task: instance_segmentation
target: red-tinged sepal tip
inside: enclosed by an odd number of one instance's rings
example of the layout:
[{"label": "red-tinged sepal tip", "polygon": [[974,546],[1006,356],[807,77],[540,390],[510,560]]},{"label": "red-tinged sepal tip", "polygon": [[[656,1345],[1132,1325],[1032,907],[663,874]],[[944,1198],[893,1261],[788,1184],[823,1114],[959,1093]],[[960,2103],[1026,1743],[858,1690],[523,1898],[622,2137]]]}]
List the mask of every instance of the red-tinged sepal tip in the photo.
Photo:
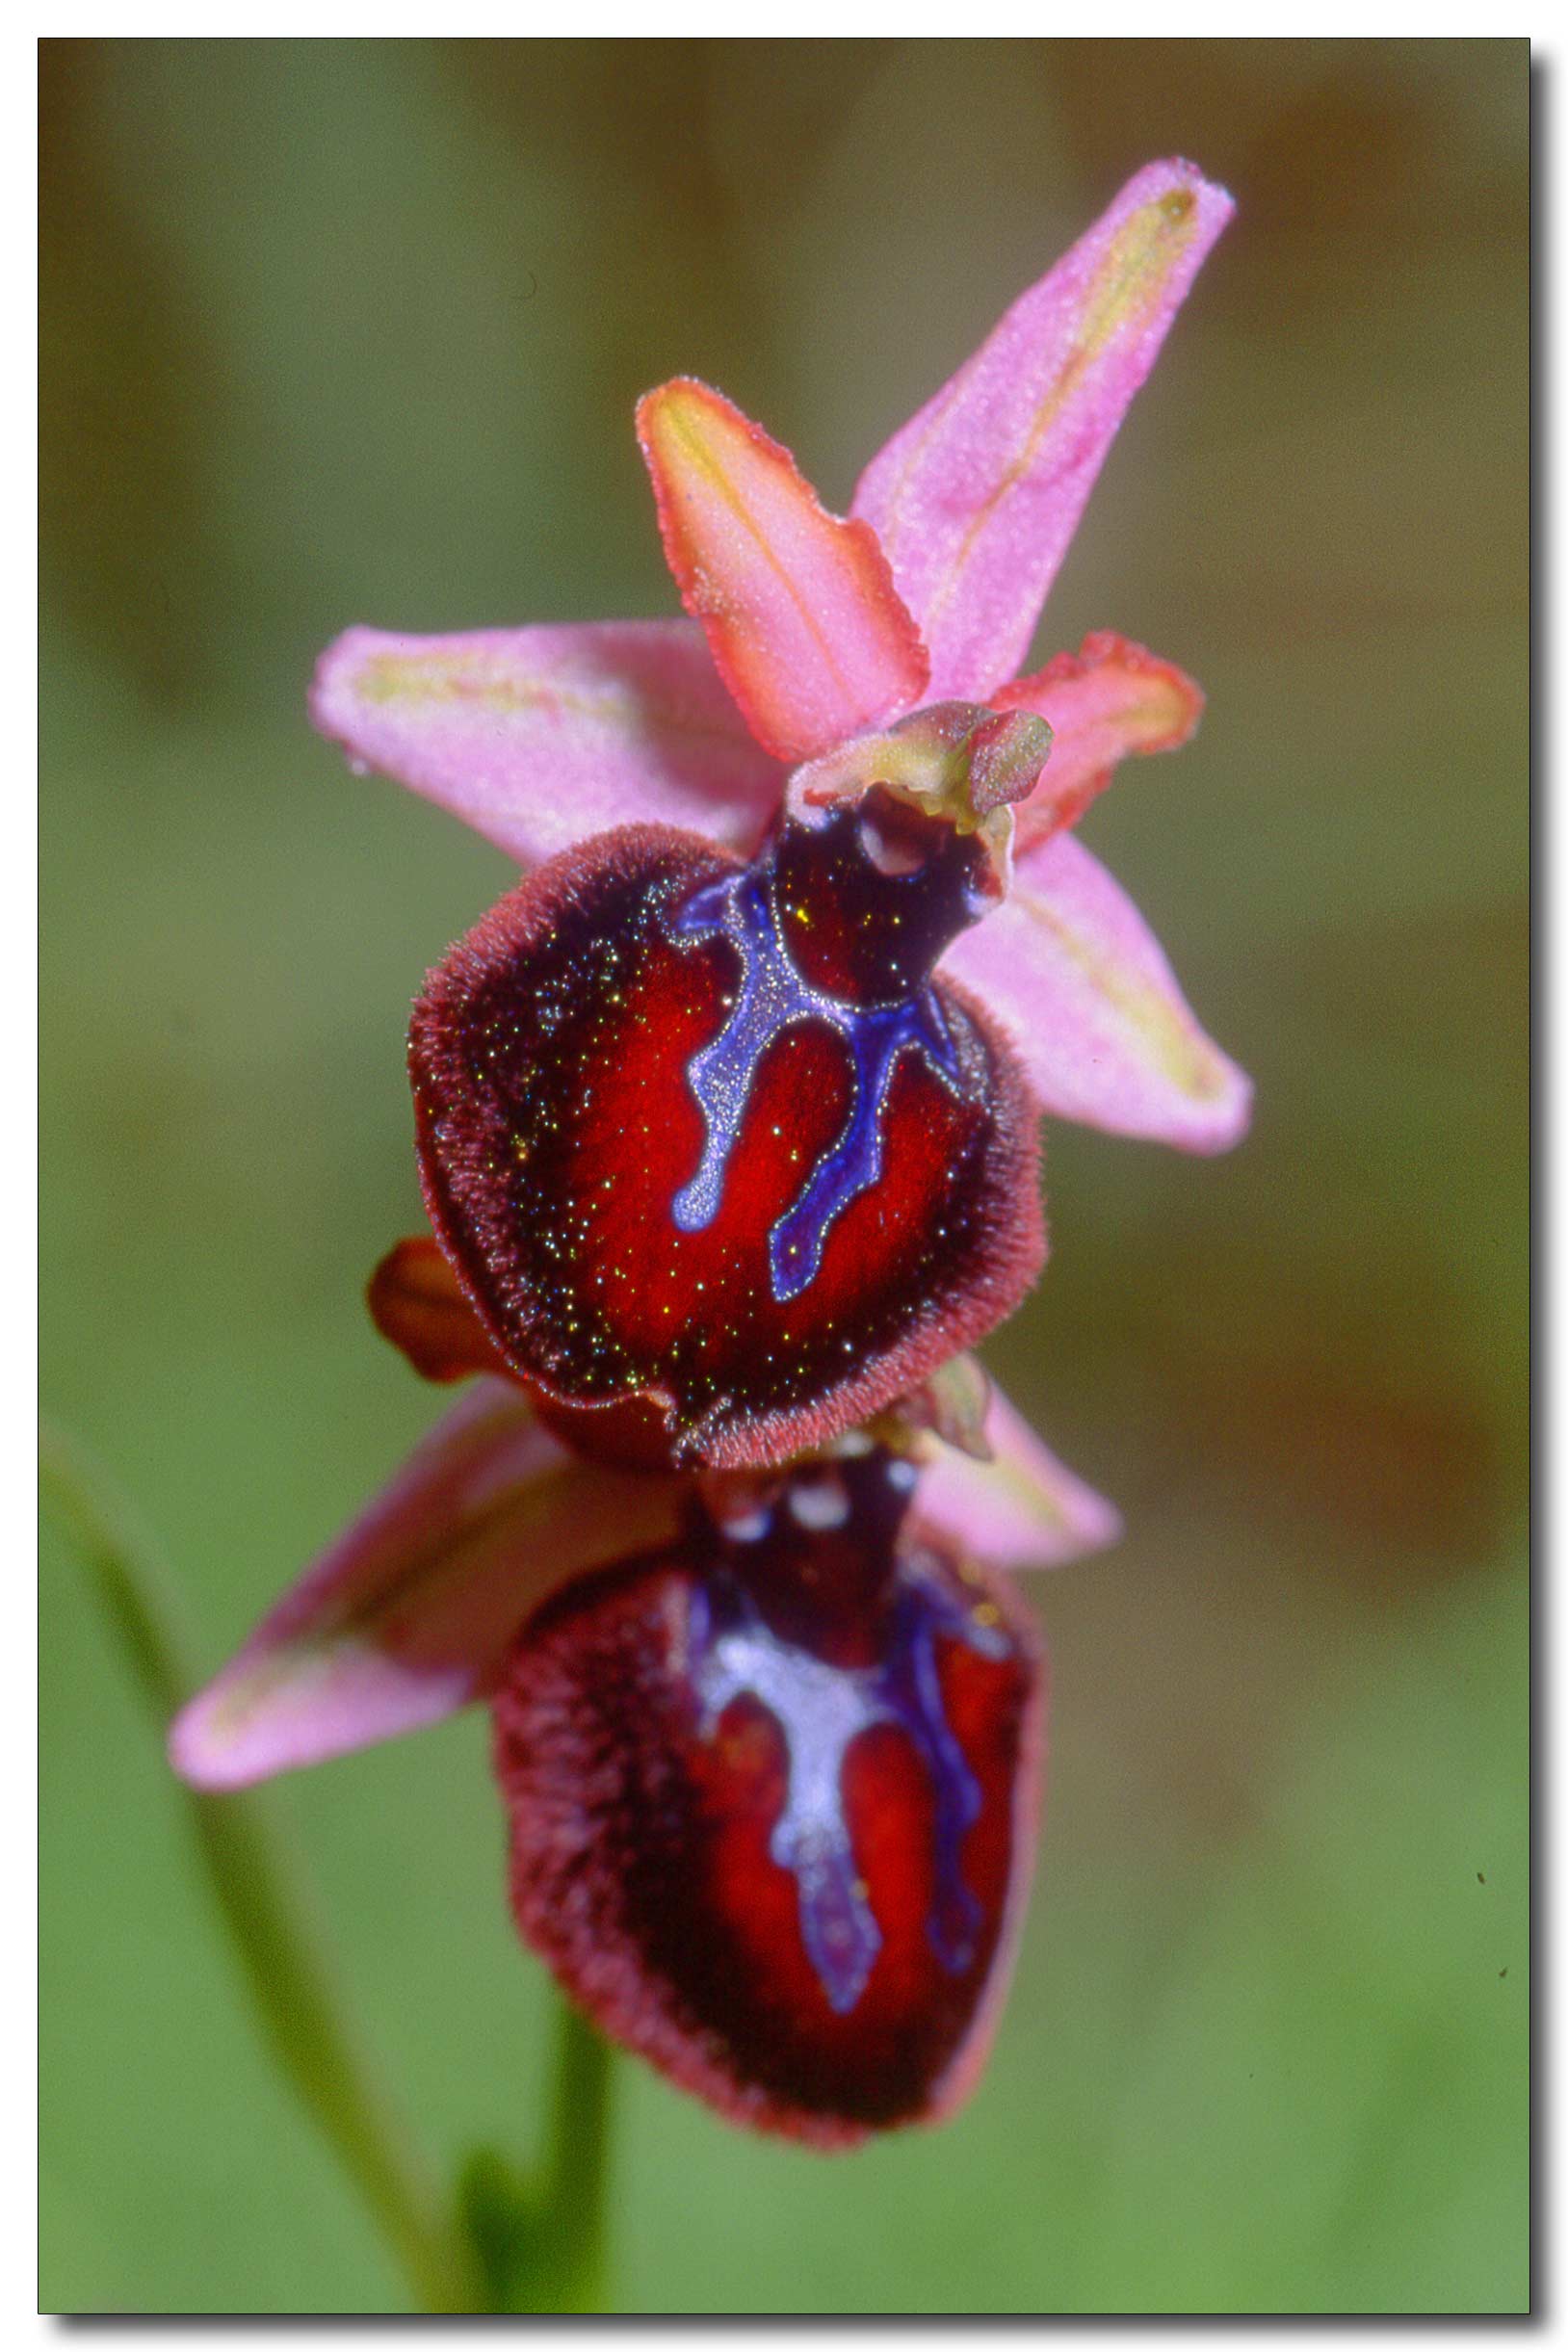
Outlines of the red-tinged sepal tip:
[{"label": "red-tinged sepal tip", "polygon": [[519,1930],[599,2026],[734,2121],[828,2147],[949,2113],[977,2080],[1003,1999],[1032,1855],[1039,1799],[1044,1675],[1036,1637],[1009,1588],[902,1531],[913,1469],[882,1449],[846,1461],[806,1465],[772,1480],[728,1481],[670,1548],[574,1582],[539,1608],[513,1648],[495,1704],[495,1764],[510,1824],[510,1889]]},{"label": "red-tinged sepal tip", "polygon": [[1086,637],[1078,654],[1062,651],[1040,670],[1000,689],[996,700],[1009,718],[1032,712],[1052,731],[1052,757],[1041,782],[1017,810],[1015,848],[1021,856],[1074,825],[1094,797],[1108,786],[1123,758],[1177,748],[1191,739],[1205,706],[1202,691],[1181,668],[1112,632],[1098,632]]},{"label": "red-tinged sepal tip", "polygon": [[509,1368],[483,1327],[439,1245],[427,1235],[403,1239],[375,1267],[365,1294],[374,1324],[424,1378],[445,1384],[484,1372],[505,1375]]},{"label": "red-tinged sepal tip", "polygon": [[831,1441],[904,1393],[1010,1313],[1043,1261],[1035,1111],[986,1014],[929,967],[972,913],[975,841],[907,806],[888,804],[871,834],[863,806],[825,808],[811,827],[787,822],[757,862],[745,868],[694,837],[664,828],[629,827],[566,853],[509,894],[431,976],[415,1012],[409,1049],[426,1202],[442,1246],[503,1357],[548,1403],[584,1414],[632,1407],[640,1446],[656,1412],[674,1458],[735,1468],[772,1462]]}]

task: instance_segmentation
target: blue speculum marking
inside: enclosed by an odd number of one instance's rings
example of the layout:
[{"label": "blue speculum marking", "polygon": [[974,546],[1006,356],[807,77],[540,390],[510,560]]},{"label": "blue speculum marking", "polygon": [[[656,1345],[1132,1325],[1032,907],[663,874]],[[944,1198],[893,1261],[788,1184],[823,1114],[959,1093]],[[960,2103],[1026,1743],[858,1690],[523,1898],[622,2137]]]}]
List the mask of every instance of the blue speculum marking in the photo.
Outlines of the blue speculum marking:
[{"label": "blue speculum marking", "polygon": [[770,1233],[770,1277],[774,1297],[782,1305],[804,1292],[818,1273],[828,1231],[849,1203],[877,1181],[881,1171],[883,1120],[894,1069],[901,1054],[913,1049],[956,1092],[961,1083],[957,1056],[936,994],[927,985],[893,1005],[861,1007],[811,985],[797,971],[783,938],[774,899],[764,878],[749,870],[698,890],[678,918],[677,929],[693,937],[726,936],[739,952],[740,977],[735,1000],[722,1029],[690,1062],[687,1075],[706,1123],[705,1144],[697,1170],[673,1202],[673,1222],[684,1232],[701,1232],[719,1213],[725,1179],[761,1058],[785,1028],[807,1021],[826,1022],[844,1039],[850,1064],[850,1104],[845,1126]]},{"label": "blue speculum marking", "polygon": [[691,1635],[695,1686],[703,1708],[703,1730],[711,1736],[731,1701],[749,1694],[770,1711],[784,1739],[788,1775],[785,1801],[771,1837],[771,1857],[797,1878],[802,1942],[831,2008],[842,2016],[856,2006],[883,1941],[856,1864],[844,1802],[843,1774],[847,1750],[859,1732],[878,1723],[895,1723],[911,1738],[925,1764],[935,1797],[934,1897],[926,1932],[941,1965],[956,1975],[974,1959],[982,1911],[960,1873],[960,1843],[980,1810],[980,1792],[945,1716],[935,1645],[946,1634],[988,1657],[1006,1657],[1009,1642],[1003,1630],[983,1625],[937,1584],[906,1564],[896,1592],[887,1654],[872,1668],[836,1668],[773,1634],[738,1581],[723,1574],[693,1599]]}]

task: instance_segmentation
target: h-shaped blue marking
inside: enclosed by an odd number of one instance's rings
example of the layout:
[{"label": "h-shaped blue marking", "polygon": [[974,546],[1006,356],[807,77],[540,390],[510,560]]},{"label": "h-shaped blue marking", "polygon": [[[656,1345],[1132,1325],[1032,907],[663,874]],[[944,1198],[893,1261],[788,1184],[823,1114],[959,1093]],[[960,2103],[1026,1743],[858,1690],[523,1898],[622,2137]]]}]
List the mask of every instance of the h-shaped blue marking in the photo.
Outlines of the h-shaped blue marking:
[{"label": "h-shaped blue marking", "polygon": [[861,1731],[882,1722],[897,1724],[910,1737],[926,1767],[934,1794],[935,1861],[933,1905],[926,1932],[941,1966],[956,1975],[973,1960],[981,1920],[980,1907],[961,1875],[960,1842],[981,1808],[981,1793],[946,1718],[936,1657],[936,1639],[946,1633],[990,1659],[1008,1654],[1006,1631],[982,1624],[943,1587],[905,1564],[895,1598],[886,1657],[870,1668],[838,1668],[772,1633],[740,1582],[724,1574],[693,1597],[691,1640],[704,1735],[711,1737],[725,1708],[737,1697],[752,1695],[772,1714],[785,1743],[788,1778],[784,1804],[771,1837],[770,1855],[796,1877],[803,1945],[832,2010],[843,2016],[858,2003],[883,1941],[855,1860],[844,1801],[843,1771],[849,1745]]},{"label": "h-shaped blue marking", "polygon": [[786,1027],[808,1020],[826,1023],[844,1039],[850,1064],[850,1101],[846,1124],[770,1233],[770,1276],[774,1298],[785,1304],[809,1287],[820,1267],[828,1230],[851,1200],[876,1183],[881,1173],[884,1113],[895,1066],[902,1052],[917,1051],[954,1093],[961,1090],[961,1066],[937,996],[926,983],[893,1005],[861,1007],[812,985],[798,973],[782,935],[776,904],[766,877],[749,869],[700,889],[683,909],[675,928],[693,937],[726,936],[737,949],[741,968],[737,995],[721,1031],[691,1059],[686,1073],[706,1123],[704,1149],[696,1172],[673,1200],[673,1221],[682,1232],[703,1231],[719,1213],[725,1177],[762,1056]]}]

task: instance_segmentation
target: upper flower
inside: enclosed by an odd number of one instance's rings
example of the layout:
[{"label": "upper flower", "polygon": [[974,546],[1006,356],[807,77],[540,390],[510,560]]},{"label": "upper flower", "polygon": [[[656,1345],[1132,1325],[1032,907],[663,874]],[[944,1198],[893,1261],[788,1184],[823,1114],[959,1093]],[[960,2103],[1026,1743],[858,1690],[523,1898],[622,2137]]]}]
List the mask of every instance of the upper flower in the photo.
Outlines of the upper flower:
[{"label": "upper flower", "polygon": [[1248,1119],[1248,1082],[1200,1029],[1137,910],[1068,830],[1124,756],[1184,743],[1201,712],[1199,690],[1175,666],[1107,632],[1027,676],[1014,676],[1107,448],[1232,203],[1186,163],[1151,165],[865,470],[847,520],[827,512],[786,452],[717,392],[682,378],[646,396],[638,416],[666,554],[693,620],[549,626],[421,640],[356,628],[323,657],[311,704],[317,724],[349,750],[460,814],[527,865],[576,852],[509,896],[431,979],[410,1045],[427,1199],[440,1240],[491,1343],[550,1404],[593,1412],[639,1403],[677,1447],[713,1462],[775,1460],[871,1413],[1010,1312],[1045,1254],[1032,1180],[1034,1109],[1206,1152],[1234,1142]]},{"label": "upper flower", "polygon": [[827,516],[785,456],[717,396],[679,383],[650,397],[642,420],[692,622],[607,621],[420,637],[355,627],[323,656],[311,702],[316,724],[351,755],[443,805],[529,867],[607,828],[635,820],[677,824],[751,854],[779,808],[787,767],[925,699],[959,698],[1038,713],[1053,726],[1051,755],[1035,793],[1017,809],[1017,866],[1007,904],[947,953],[1003,1020],[1046,1112],[1198,1151],[1226,1149],[1245,1131],[1249,1085],[1198,1026],[1136,908],[1066,830],[1126,755],[1173,748],[1189,739],[1201,711],[1200,690],[1177,668],[1105,632],[1026,678],[1015,676],[1105,454],[1233,203],[1189,164],[1147,166],[1060,263],[1013,305],[980,350],[865,468],[848,524]]}]

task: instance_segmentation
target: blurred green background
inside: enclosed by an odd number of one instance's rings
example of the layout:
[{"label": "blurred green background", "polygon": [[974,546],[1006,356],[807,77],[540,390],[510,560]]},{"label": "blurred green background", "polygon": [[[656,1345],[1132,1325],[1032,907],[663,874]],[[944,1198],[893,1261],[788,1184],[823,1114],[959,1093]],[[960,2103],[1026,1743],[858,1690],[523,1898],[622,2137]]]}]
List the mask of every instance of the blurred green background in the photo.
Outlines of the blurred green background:
[{"label": "blurred green background", "polygon": [[[989,1361],[1064,1456],[1119,1502],[1130,1532],[1111,1555],[1033,1584],[1057,1666],[1052,1803],[1029,1934],[988,2079],[955,2124],[844,2159],[742,2139],[630,2063],[620,2068],[614,2294],[623,2310],[656,2312],[1514,2311],[1527,2297],[1527,46],[1524,42],[43,42],[45,1398],[131,1490],[171,1556],[196,1654],[210,1669],[433,1417],[438,1403],[371,1332],[359,1288],[373,1260],[418,1220],[402,1035],[411,993],[446,945],[509,879],[499,855],[390,783],[355,779],[307,729],[302,693],[318,647],[356,619],[415,630],[670,609],[630,406],[676,371],[719,382],[799,453],[825,496],[847,501],[859,465],[1141,162],[1180,151],[1225,181],[1241,203],[1094,497],[1047,616],[1040,653],[1109,624],[1189,667],[1212,698],[1199,741],[1180,758],[1128,771],[1085,831],[1145,907],[1201,1014],[1258,1085],[1250,1140],[1217,1163],[1056,1130],[1048,1168],[1056,1259]],[[43,2304],[46,2309],[374,2312],[399,2308],[389,2261],[260,2053],[187,1842],[174,1790],[73,1561],[47,1534],[43,1571]],[[499,1814],[477,1714],[286,1784],[274,1810],[303,1851],[365,2026],[443,2165],[477,2140],[532,2151],[547,2060],[549,1999],[508,1927]]]}]

